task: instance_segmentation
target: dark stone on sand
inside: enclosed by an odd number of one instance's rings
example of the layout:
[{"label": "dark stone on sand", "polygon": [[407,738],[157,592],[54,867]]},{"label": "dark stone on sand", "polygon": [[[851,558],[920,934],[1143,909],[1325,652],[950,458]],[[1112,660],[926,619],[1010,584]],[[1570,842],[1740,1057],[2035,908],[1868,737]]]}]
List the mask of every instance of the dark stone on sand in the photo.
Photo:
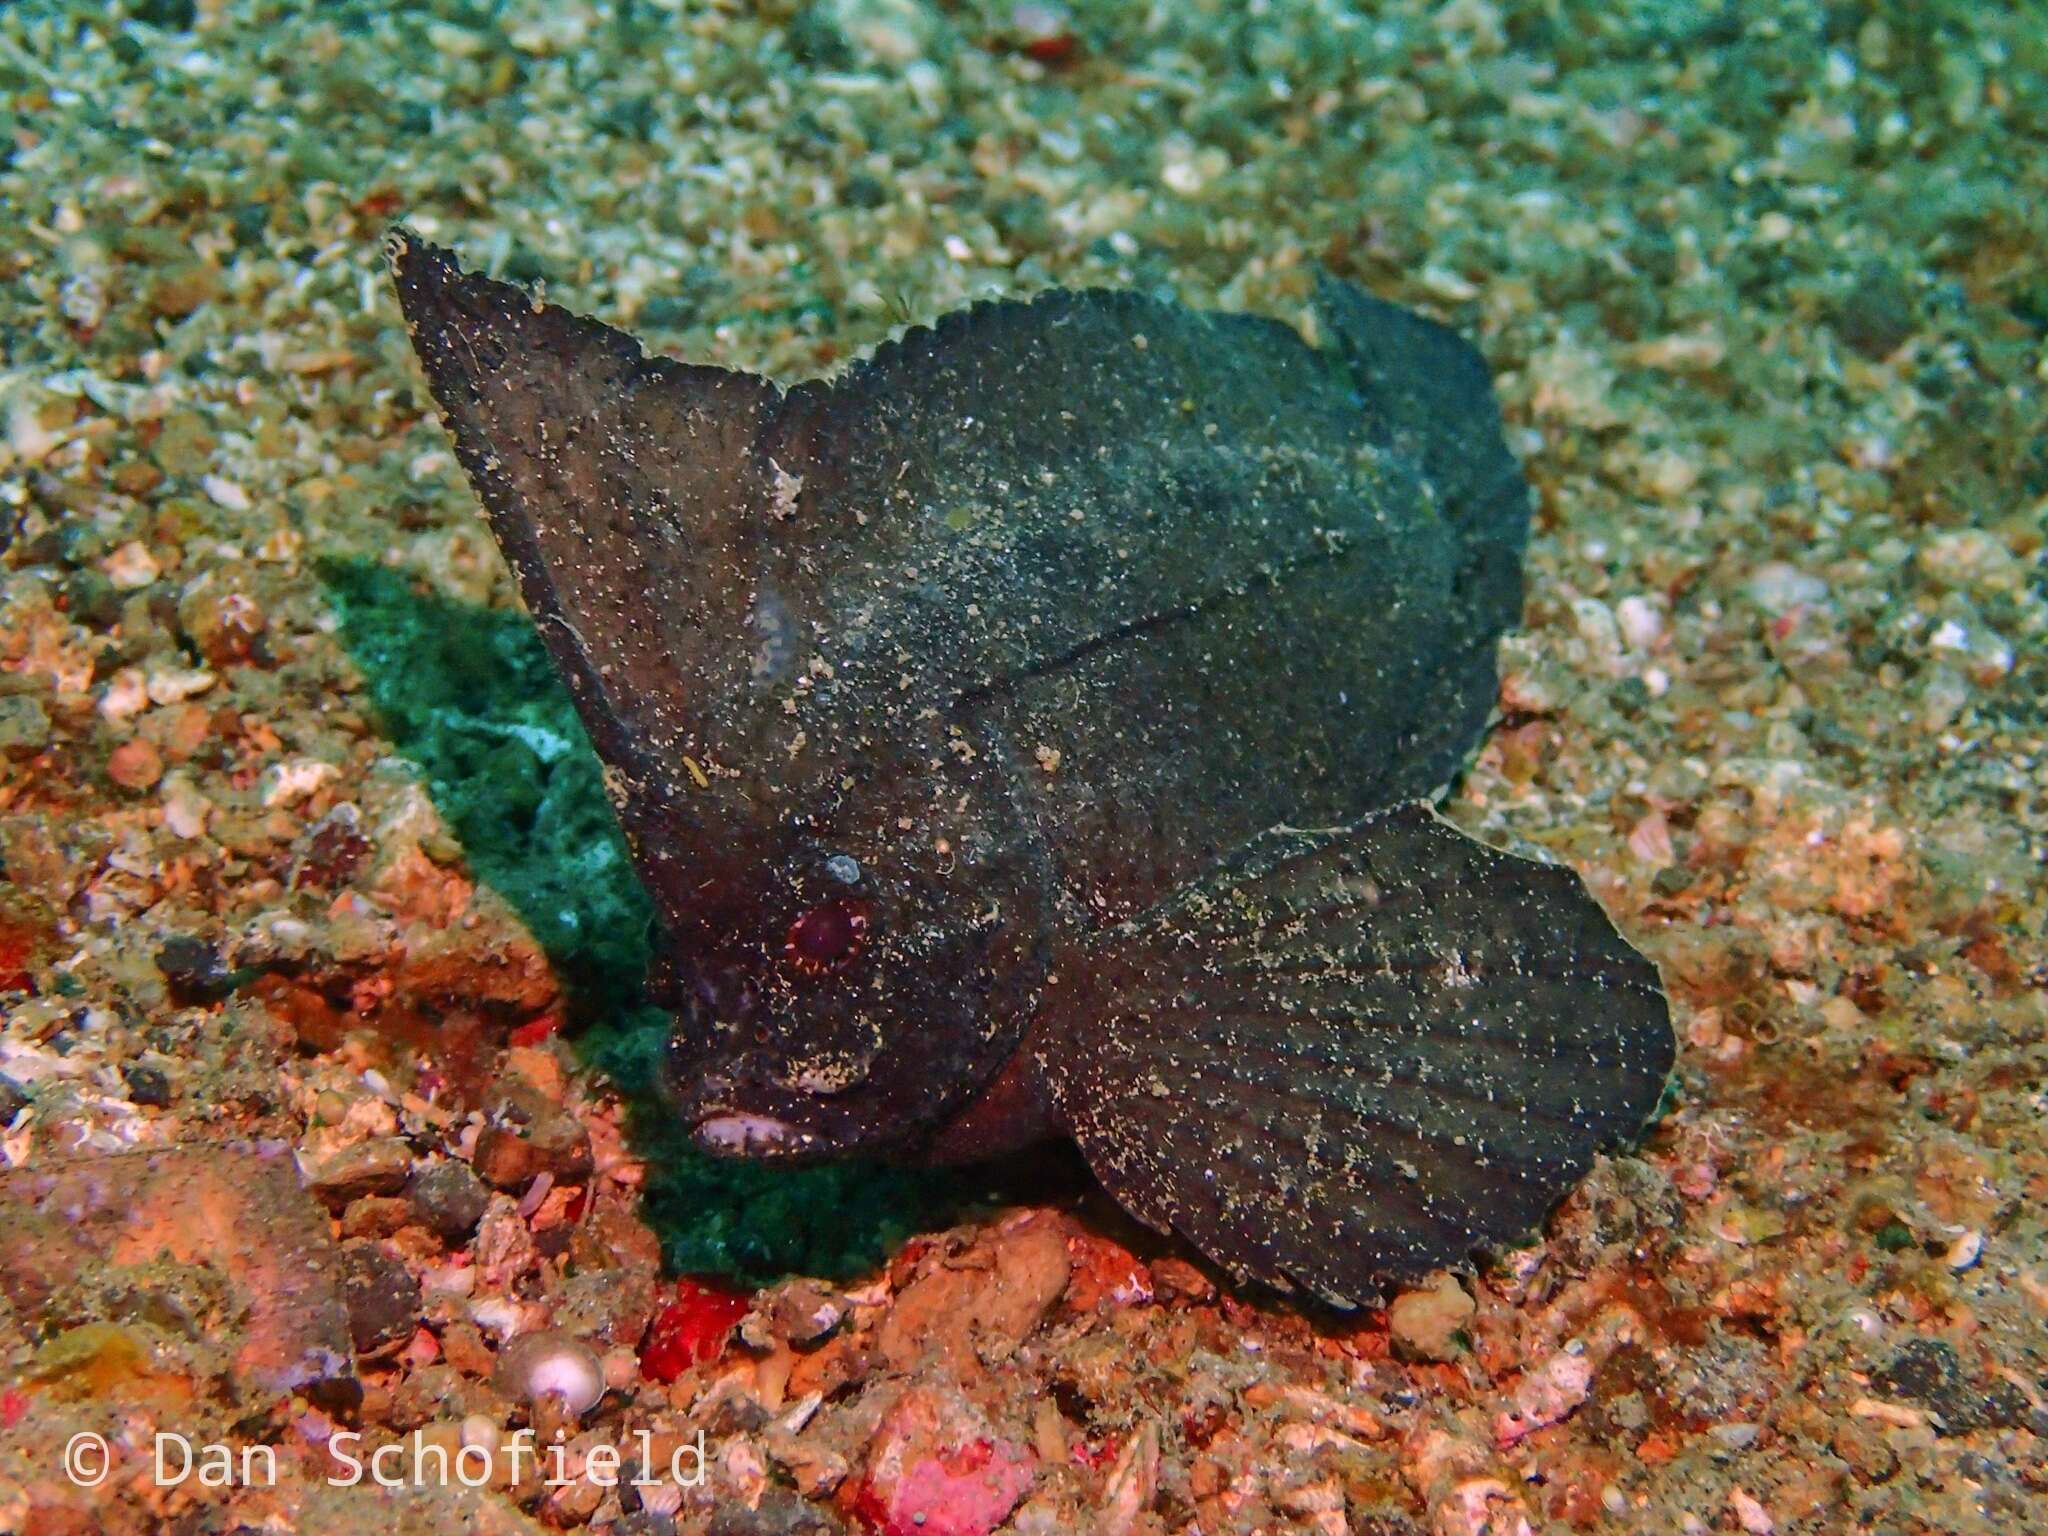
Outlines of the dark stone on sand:
[{"label": "dark stone on sand", "polygon": [[164,977],[172,1001],[180,1007],[200,1006],[223,1000],[233,990],[233,976],[212,944],[194,935],[172,935],[159,949],[156,959],[157,968]]},{"label": "dark stone on sand", "polygon": [[337,1210],[367,1195],[391,1195],[404,1187],[413,1162],[412,1148],[400,1137],[381,1137],[339,1148],[312,1166],[307,1173],[307,1185]]},{"label": "dark stone on sand", "polygon": [[413,1176],[407,1193],[422,1223],[448,1243],[460,1242],[473,1233],[488,1206],[489,1192],[468,1165],[452,1160],[443,1160],[425,1166]]},{"label": "dark stone on sand", "polygon": [[572,1116],[557,1113],[536,1119],[521,1131],[505,1126],[487,1126],[478,1137],[472,1166],[485,1183],[512,1192],[523,1191],[543,1171],[566,1181],[588,1175],[592,1165],[588,1134]]},{"label": "dark stone on sand", "polygon": [[140,1107],[164,1108],[172,1102],[172,1089],[167,1075],[161,1069],[137,1063],[123,1069],[123,1077],[131,1102]]},{"label": "dark stone on sand", "polygon": [[27,696],[0,698],[0,754],[16,759],[28,759],[39,753],[49,744],[52,728],[48,714],[37,699]]},{"label": "dark stone on sand", "polygon": [[95,629],[103,629],[114,622],[120,614],[120,594],[107,577],[97,570],[82,568],[71,573],[66,579],[62,588],[67,616],[80,625]]},{"label": "dark stone on sand", "polygon": [[2031,1406],[2025,1394],[2012,1383],[2001,1379],[1982,1386],[1967,1378],[1954,1345],[1938,1338],[1916,1338],[1902,1347],[1887,1366],[1872,1379],[1873,1386],[1883,1395],[1904,1399],[1938,1416],[1938,1433],[1957,1434],[1985,1428],[2011,1428],[2027,1423]]},{"label": "dark stone on sand", "polygon": [[749,1509],[737,1503],[725,1503],[713,1516],[706,1536],[836,1536],[846,1528],[828,1509],[806,1502],[788,1490],[772,1486],[765,1491],[757,1508]]},{"label": "dark stone on sand", "polygon": [[888,201],[888,191],[876,178],[857,173],[848,178],[843,193],[846,204],[856,208],[871,209],[881,206]]},{"label": "dark stone on sand", "polygon": [[1874,267],[1866,271],[1844,299],[1836,319],[1841,338],[1859,354],[1874,361],[1889,355],[1912,335],[1917,322],[1911,289],[1897,273],[1886,267]]},{"label": "dark stone on sand", "polygon": [[410,1336],[418,1324],[422,1294],[418,1282],[402,1260],[377,1241],[360,1241],[347,1244],[342,1251],[342,1275],[352,1340],[357,1351],[368,1355]]}]

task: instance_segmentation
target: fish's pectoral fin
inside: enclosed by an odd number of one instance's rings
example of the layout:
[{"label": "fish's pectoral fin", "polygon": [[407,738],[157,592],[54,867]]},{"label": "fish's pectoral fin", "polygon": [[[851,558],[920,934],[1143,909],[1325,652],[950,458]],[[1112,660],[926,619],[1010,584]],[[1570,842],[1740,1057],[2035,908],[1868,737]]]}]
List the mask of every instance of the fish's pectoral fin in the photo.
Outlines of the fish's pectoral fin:
[{"label": "fish's pectoral fin", "polygon": [[1522,1238],[1591,1166],[1596,1153],[1634,1138],[1658,1104],[1676,1047],[1656,967],[1624,941],[1573,871],[1501,853],[1467,837],[1417,801],[1333,830],[1269,832],[1152,913],[1109,933],[1080,962],[1040,1056],[1058,1108],[1102,1183],[1140,1220],[1178,1233],[1235,1274],[1346,1305],[1373,1301],[1384,1287]]}]

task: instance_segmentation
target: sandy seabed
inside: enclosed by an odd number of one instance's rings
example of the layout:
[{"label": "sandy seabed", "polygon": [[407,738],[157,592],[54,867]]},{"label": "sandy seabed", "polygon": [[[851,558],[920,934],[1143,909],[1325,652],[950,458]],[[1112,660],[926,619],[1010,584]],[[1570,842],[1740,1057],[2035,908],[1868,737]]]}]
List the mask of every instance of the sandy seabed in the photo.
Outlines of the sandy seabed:
[{"label": "sandy seabed", "polygon": [[[0,12],[0,1004],[0,1531],[990,1532],[2012,1531],[2048,1523],[2042,532],[2048,520],[2048,31],[2028,6],[1559,4],[727,5],[26,4]],[[1474,834],[1570,861],[1667,977],[1682,1045],[1673,1106],[1638,1152],[1606,1162],[1529,1246],[1341,1323],[1240,1296],[1079,1189],[1049,1197],[857,1170],[765,1179],[688,1162],[637,1094],[658,1029],[632,999],[643,917],[586,755],[420,385],[378,258],[397,217],[492,269],[694,360],[804,377],[978,295],[1111,283],[1299,322],[1319,266],[1456,325],[1487,354],[1538,503],[1524,628],[1505,645],[1500,719],[1445,810]],[[227,1477],[163,1476],[159,1434],[229,1448]],[[468,1450],[484,1486],[409,1470]],[[345,1469],[392,1445],[393,1486]],[[65,1460],[98,1436],[103,1479]]]}]

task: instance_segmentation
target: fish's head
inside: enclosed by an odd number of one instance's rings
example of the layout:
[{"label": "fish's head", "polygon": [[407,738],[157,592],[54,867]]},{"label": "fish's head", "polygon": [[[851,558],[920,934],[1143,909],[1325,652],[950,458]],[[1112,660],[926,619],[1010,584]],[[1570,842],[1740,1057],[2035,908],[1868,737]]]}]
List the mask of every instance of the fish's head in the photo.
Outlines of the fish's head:
[{"label": "fish's head", "polygon": [[1002,1066],[1013,1050],[1044,970],[1039,895],[1028,860],[999,838],[959,829],[940,855],[921,839],[886,845],[821,840],[800,826],[772,840],[780,849],[770,857],[716,859],[686,920],[663,925],[649,995],[674,1015],[662,1072],[664,1094],[701,1148],[715,1155],[798,1162],[858,1154],[908,1154]]}]

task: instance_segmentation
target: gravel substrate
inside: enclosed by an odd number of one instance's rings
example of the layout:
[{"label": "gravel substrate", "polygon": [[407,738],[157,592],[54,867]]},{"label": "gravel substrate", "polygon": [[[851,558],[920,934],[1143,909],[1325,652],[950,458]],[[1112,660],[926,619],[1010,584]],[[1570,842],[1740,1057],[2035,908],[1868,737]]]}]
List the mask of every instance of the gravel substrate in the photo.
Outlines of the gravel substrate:
[{"label": "gravel substrate", "polygon": [[[2012,1531],[2048,1525],[2048,965],[2043,942],[2044,526],[2048,526],[2048,27],[2024,4],[1178,4],[434,5],[21,1],[0,13],[0,1532],[234,1531],[1029,1532]],[[974,296],[1106,283],[1312,324],[1306,302],[1318,266],[1456,325],[1485,351],[1538,502],[1524,629],[1505,645],[1500,721],[1445,809],[1471,832],[1569,860],[1668,979],[1682,1044],[1673,1107],[1639,1153],[1606,1163],[1530,1246],[1342,1321],[1235,1296],[1054,1170],[1046,1192],[856,1170],[773,1177],[697,1165],[639,1092],[659,1029],[633,997],[644,917],[586,753],[424,394],[379,263],[380,235],[400,217],[482,265],[694,360],[807,377]],[[269,1450],[275,1476],[158,1477],[156,1433]],[[410,1477],[418,1446],[491,1463],[484,1488]],[[401,1445],[406,1487],[347,1486],[347,1457]],[[76,1435],[105,1437],[105,1481],[66,1475]],[[563,1448],[552,1466],[506,1454],[527,1430]]]}]

